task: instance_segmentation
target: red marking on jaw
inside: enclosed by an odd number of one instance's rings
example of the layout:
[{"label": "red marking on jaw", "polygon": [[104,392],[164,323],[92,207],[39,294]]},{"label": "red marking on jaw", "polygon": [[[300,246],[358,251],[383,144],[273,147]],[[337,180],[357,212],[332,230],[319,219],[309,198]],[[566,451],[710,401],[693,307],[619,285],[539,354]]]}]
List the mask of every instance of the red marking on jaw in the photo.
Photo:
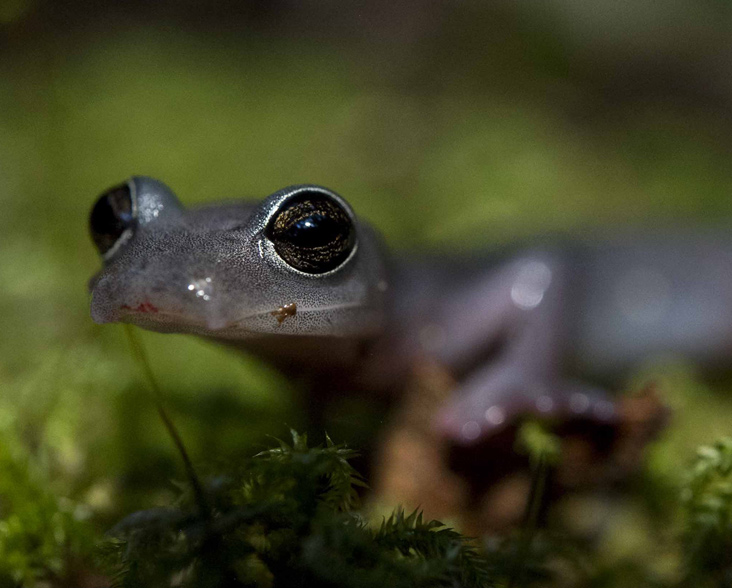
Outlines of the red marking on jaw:
[{"label": "red marking on jaw", "polygon": [[147,302],[141,302],[138,306],[134,308],[126,304],[121,305],[120,308],[122,310],[131,310],[135,312],[144,313],[158,313],[159,309],[151,303]]}]

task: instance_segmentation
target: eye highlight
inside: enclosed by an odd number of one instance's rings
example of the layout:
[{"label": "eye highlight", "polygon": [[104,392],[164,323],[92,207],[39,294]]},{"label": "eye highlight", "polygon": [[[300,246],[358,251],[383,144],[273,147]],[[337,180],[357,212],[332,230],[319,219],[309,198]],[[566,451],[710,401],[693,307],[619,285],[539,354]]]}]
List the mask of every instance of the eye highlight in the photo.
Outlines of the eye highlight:
[{"label": "eye highlight", "polygon": [[326,194],[316,191],[300,193],[285,201],[278,212],[272,217],[265,234],[273,243],[276,251],[287,264],[300,271],[312,274],[325,273],[334,269],[344,262],[354,248],[356,240],[355,231],[350,217],[340,204]]},{"label": "eye highlight", "polygon": [[134,217],[134,208],[131,191],[127,183],[110,189],[101,195],[93,207],[89,219],[89,226],[90,234],[100,254],[104,255],[113,248],[125,231],[134,228],[136,221]]}]

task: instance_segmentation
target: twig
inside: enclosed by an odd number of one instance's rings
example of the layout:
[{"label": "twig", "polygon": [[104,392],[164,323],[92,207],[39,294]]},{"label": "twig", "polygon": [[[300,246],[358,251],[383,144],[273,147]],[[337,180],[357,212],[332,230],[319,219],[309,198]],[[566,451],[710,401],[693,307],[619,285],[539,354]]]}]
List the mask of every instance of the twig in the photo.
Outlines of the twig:
[{"label": "twig", "polygon": [[196,503],[204,517],[209,518],[211,510],[202,485],[179,433],[164,407],[162,391],[155,377],[143,345],[132,326],[128,324],[124,324],[125,329],[134,357],[141,369],[153,393],[153,399],[158,413],[174,443],[182,459],[187,476],[193,490]]}]

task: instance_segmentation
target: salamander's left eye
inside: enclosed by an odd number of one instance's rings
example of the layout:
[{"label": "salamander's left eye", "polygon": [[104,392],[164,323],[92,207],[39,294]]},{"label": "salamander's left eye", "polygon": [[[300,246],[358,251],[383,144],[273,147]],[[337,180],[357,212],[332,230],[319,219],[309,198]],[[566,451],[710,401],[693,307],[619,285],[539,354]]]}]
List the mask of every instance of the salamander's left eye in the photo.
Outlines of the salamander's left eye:
[{"label": "salamander's left eye", "polygon": [[124,234],[128,231],[134,230],[136,224],[135,209],[130,188],[127,183],[110,189],[101,195],[92,209],[89,219],[89,227],[91,236],[100,254],[104,255],[114,248]]},{"label": "salamander's left eye", "polygon": [[346,260],[355,246],[356,236],[351,218],[341,205],[334,199],[322,192],[314,190],[299,193],[284,202],[271,220],[265,235],[273,242],[276,252],[290,266],[305,273],[316,274],[326,273],[336,268]]}]

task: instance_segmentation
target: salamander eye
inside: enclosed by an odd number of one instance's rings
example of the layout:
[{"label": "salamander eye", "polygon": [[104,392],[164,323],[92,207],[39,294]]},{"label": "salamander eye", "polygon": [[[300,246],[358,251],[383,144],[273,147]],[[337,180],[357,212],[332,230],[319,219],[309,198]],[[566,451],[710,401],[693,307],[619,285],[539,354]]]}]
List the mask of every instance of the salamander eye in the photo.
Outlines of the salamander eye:
[{"label": "salamander eye", "polygon": [[320,274],[333,270],[346,260],[355,247],[356,237],[352,220],[342,206],[323,192],[311,191],[299,193],[284,202],[279,211],[273,216],[265,234],[273,243],[277,253],[290,266],[305,273]]},{"label": "salamander eye", "polygon": [[115,246],[126,232],[133,230],[136,224],[135,209],[130,188],[127,183],[110,189],[101,195],[93,207],[89,219],[89,227],[91,236],[100,254],[105,255]]}]

